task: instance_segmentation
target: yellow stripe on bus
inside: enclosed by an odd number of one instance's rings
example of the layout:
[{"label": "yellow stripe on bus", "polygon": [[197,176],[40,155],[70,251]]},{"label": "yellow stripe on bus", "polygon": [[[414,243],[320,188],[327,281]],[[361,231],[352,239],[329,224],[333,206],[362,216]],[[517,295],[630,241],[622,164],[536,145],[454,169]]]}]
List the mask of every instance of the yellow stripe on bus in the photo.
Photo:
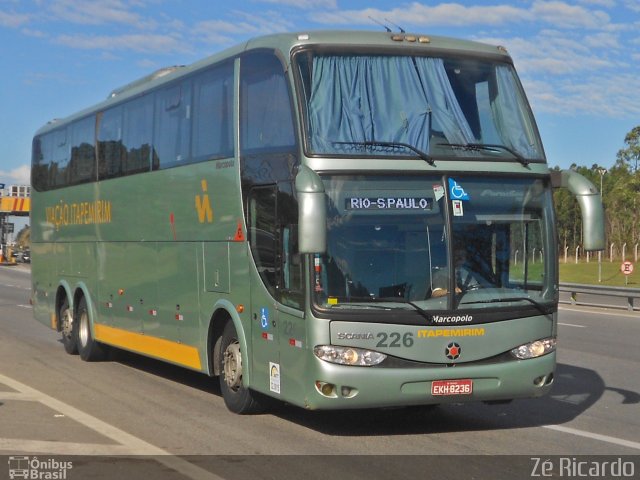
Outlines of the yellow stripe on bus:
[{"label": "yellow stripe on bus", "polygon": [[197,348],[183,344],[159,338],[128,331],[100,324],[94,324],[95,340],[111,345],[182,365],[197,370],[201,370],[201,365],[199,353]]}]

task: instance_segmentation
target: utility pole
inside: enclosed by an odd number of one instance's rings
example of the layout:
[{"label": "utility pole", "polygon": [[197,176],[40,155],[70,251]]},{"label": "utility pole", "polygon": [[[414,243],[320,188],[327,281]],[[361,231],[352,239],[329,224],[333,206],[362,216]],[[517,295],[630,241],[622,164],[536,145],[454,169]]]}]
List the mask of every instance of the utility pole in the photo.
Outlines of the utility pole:
[{"label": "utility pole", "polygon": [[[600,176],[600,188],[601,200],[603,201],[604,198],[603,193],[603,178],[606,173],[607,173],[607,169],[601,167],[597,169]],[[602,251],[598,251],[598,283],[602,283],[602,269],[601,265],[602,261]]]}]

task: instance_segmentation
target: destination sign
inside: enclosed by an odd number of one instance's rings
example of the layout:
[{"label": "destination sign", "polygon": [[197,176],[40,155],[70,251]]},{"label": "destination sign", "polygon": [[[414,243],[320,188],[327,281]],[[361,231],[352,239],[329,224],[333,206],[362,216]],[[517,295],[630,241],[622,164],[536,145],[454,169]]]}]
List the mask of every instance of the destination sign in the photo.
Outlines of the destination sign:
[{"label": "destination sign", "polygon": [[347,197],[345,200],[345,206],[346,210],[432,210],[433,206],[433,199],[425,197]]}]

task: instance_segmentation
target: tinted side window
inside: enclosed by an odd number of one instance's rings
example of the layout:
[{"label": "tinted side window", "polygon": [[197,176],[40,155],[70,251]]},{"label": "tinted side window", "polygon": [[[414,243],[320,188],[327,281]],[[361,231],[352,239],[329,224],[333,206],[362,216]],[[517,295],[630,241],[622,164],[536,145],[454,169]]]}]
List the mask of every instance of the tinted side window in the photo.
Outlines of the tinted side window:
[{"label": "tinted side window", "polygon": [[61,187],[66,185],[68,181],[68,172],[67,172],[69,161],[70,147],[67,138],[67,128],[63,128],[53,132],[52,137],[53,141],[51,162],[49,170],[50,178],[49,183],[51,187]]},{"label": "tinted side window", "polygon": [[281,183],[277,186],[273,185],[252,188],[249,195],[249,240],[252,254],[261,278],[272,296],[282,303],[295,308],[302,308],[304,300],[303,287],[303,274],[301,257],[298,251],[297,224],[297,204],[292,195],[291,183]]},{"label": "tinted side window", "polygon": [[159,91],[156,96],[156,122],[154,140],[154,151],[153,168],[165,168],[187,163],[190,155],[190,145],[191,95],[188,82],[184,82]]},{"label": "tinted side window", "polygon": [[49,173],[50,163],[52,156],[52,150],[53,138],[52,134],[47,134],[35,138],[33,142],[32,153],[32,174],[31,182],[34,189],[38,191],[44,191],[50,189],[49,178]]},{"label": "tinted side window", "polygon": [[281,150],[285,147],[291,147],[295,145],[295,140],[292,117],[292,108],[283,65],[273,54],[260,52],[248,55],[241,59],[241,105],[240,110],[241,122],[241,149],[246,152]]},{"label": "tinted side window", "polygon": [[69,183],[74,184],[90,182],[95,180],[96,168],[95,148],[94,144],[95,134],[95,117],[92,116],[77,122],[71,126],[71,159],[69,165]]},{"label": "tinted side window", "polygon": [[198,75],[194,80],[193,85],[194,104],[193,111],[193,150],[192,154],[195,160],[205,160],[211,158],[221,158],[233,156],[233,64],[230,63]]},{"label": "tinted side window", "polygon": [[98,179],[112,178],[122,175],[122,163],[124,156],[124,148],[122,142],[122,107],[116,107],[98,114]]},{"label": "tinted side window", "polygon": [[150,168],[151,148],[153,128],[153,103],[151,95],[147,95],[124,105],[124,111],[123,156],[122,170],[125,175],[140,172],[148,171]]},{"label": "tinted side window", "polygon": [[276,186],[267,186],[253,189],[250,194],[249,205],[249,215],[250,219],[249,238],[252,253],[260,276],[271,294],[275,296],[276,290],[277,271],[276,267],[278,250],[277,243],[276,200]]}]

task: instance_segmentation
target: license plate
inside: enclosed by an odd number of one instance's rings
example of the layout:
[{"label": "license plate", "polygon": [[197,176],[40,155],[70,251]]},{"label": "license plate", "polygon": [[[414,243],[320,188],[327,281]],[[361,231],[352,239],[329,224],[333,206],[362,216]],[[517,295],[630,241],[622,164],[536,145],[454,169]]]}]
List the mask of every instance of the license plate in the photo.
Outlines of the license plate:
[{"label": "license plate", "polygon": [[473,381],[470,379],[461,379],[459,380],[443,380],[433,381],[431,387],[431,394],[434,396],[465,395],[471,394],[473,390]]}]

